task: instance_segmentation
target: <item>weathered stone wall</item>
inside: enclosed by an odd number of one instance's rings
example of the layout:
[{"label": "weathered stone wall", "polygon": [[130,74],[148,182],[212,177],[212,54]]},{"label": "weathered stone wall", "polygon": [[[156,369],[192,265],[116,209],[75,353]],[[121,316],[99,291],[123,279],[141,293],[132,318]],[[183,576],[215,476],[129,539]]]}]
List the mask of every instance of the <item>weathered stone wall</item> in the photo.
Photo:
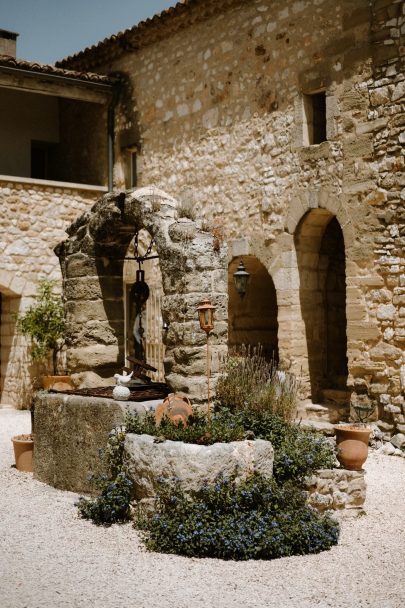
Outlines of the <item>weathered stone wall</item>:
[{"label": "weathered stone wall", "polygon": [[61,279],[59,261],[52,250],[65,234],[65,229],[75,217],[91,206],[104,189],[91,189],[84,187],[40,183],[33,180],[13,178],[0,179],[0,243],[1,257],[0,280],[1,306],[0,340],[1,378],[1,404],[17,407],[25,407],[30,404],[32,382],[40,371],[32,366],[27,350],[27,344],[24,338],[16,335],[14,315],[26,309],[31,303],[36,291],[36,282],[41,278]]},{"label": "weathered stone wall", "polygon": [[165,337],[165,378],[174,391],[185,391],[193,400],[206,401],[206,334],[200,329],[196,307],[207,294],[217,309],[215,315],[215,328],[210,337],[213,379],[218,375],[219,356],[227,351],[227,246],[216,247],[213,234],[201,229],[201,224],[179,218],[176,201],[154,187],[120,193],[108,194],[95,205],[91,212],[83,215],[67,230],[71,237],[57,248],[62,266],[67,327],[66,331],[68,368],[73,372],[95,370],[103,375],[112,375],[125,364],[123,281],[124,260],[129,244],[136,232],[145,228],[153,238],[159,258],[163,289],[162,314],[169,327]]},{"label": "weathered stone wall", "polygon": [[[405,376],[403,354],[403,201],[401,175],[403,160],[400,154],[404,76],[400,60],[400,38],[403,34],[403,7],[400,0],[338,0],[255,0],[229,3],[202,19],[196,18],[205,9],[202,3],[192,8],[189,27],[166,29],[161,38],[123,55],[102,68],[105,72],[120,70],[129,76],[132,100],[117,110],[118,143],[127,129],[139,134],[140,156],[139,185],[154,183],[181,201],[191,202],[198,215],[222,227],[228,241],[237,240],[238,248],[229,247],[231,259],[243,241],[244,255],[255,255],[268,269],[276,288],[278,307],[278,344],[282,364],[302,375],[305,396],[315,398],[311,382],[311,355],[298,291],[302,282],[294,237],[305,213],[311,230],[322,237],[314,210],[326,212],[324,227],[335,216],[343,232],[345,250],[348,383],[352,404],[380,404],[380,417],[395,414],[395,423],[403,424],[404,406],[400,375]],[[322,90],[326,93],[327,142],[307,146],[304,95]],[[117,143],[115,175],[117,186],[121,186],[120,150]]]},{"label": "weathered stone wall", "polygon": [[306,480],[306,487],[308,494],[308,502],[314,507],[321,511],[330,509],[335,510],[359,508],[363,506],[366,498],[366,492],[365,471],[352,471],[344,469],[322,469],[317,474]]}]

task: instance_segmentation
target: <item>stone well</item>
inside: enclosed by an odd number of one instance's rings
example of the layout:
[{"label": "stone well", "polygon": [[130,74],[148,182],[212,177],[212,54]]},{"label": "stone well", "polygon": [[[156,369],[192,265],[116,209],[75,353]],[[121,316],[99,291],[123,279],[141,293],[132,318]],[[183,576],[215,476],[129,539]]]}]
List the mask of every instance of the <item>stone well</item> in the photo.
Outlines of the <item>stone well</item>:
[{"label": "stone well", "polygon": [[193,402],[206,400],[206,334],[200,329],[196,308],[203,298],[209,297],[216,306],[215,327],[210,337],[213,381],[218,373],[219,356],[227,351],[228,288],[227,283],[227,250],[225,244],[218,244],[211,232],[202,230],[200,223],[179,217],[177,201],[156,188],[143,188],[136,190],[105,195],[91,210],[80,217],[68,230],[69,238],[55,249],[61,264],[66,315],[67,366],[72,374],[90,370],[106,377],[111,376],[125,364],[125,324],[123,282],[123,266],[131,239],[141,230],[146,230],[153,239],[159,259],[163,287],[162,316],[168,328],[163,337],[165,344],[165,379],[173,391],[181,391],[189,395]]}]

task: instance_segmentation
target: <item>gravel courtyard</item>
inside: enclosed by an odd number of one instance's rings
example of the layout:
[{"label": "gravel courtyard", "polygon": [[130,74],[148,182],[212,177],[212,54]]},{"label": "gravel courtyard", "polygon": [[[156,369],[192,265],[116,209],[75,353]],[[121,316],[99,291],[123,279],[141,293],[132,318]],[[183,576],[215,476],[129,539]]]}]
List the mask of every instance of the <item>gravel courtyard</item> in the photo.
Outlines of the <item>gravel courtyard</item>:
[{"label": "gravel courtyard", "polygon": [[139,541],[137,533],[130,524],[108,528],[100,528],[77,518],[74,502],[77,495],[56,490],[32,479],[32,474],[18,472],[12,467],[14,460],[10,439],[12,435],[29,431],[29,413],[0,409],[0,608],[192,608],[196,607],[215,608],[311,608],[315,607],[358,608],[399,608],[405,605],[405,459],[372,454],[366,464],[367,493],[366,516],[343,520],[339,545],[328,552],[310,556],[286,558],[272,561],[225,562],[213,559],[189,559],[146,552]]}]

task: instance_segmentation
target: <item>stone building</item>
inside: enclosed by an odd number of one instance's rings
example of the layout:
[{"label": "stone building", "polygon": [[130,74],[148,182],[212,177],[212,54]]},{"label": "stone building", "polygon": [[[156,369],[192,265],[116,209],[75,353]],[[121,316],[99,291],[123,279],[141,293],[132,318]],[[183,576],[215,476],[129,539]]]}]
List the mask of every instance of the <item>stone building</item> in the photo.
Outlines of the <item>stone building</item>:
[{"label": "stone building", "polygon": [[[329,418],[341,416],[348,405],[376,405],[383,430],[405,430],[404,403],[405,378],[404,159],[404,8],[401,0],[196,0],[186,0],[168,11],[60,62],[57,69],[95,73],[120,80],[109,108],[114,125],[113,166],[113,189],[153,185],[177,199],[184,209],[210,226],[215,238],[226,240],[229,252],[229,344],[262,342],[269,355],[273,353],[283,367],[299,374],[309,411],[326,415],[310,403],[327,405]],[[247,295],[240,301],[230,280],[241,257],[252,277]]]},{"label": "stone building", "polygon": [[52,249],[65,237],[65,230],[74,219],[93,204],[108,188],[108,157],[107,116],[112,94],[113,83],[107,76],[78,72],[16,60],[16,33],[0,30],[0,296],[1,320],[0,325],[1,405],[26,406],[30,398],[31,382],[39,371],[32,368],[24,339],[15,333],[15,313],[24,310],[32,301],[38,279],[45,278],[60,280],[59,262]]}]

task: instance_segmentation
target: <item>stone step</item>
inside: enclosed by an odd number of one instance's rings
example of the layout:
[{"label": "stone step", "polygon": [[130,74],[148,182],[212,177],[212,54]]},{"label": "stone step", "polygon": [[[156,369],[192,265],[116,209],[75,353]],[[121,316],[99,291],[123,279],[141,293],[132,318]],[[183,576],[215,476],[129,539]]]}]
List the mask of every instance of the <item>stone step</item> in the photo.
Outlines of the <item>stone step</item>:
[{"label": "stone step", "polygon": [[310,420],[321,420],[329,422],[329,411],[328,407],[318,404],[310,403],[305,406],[306,418]]},{"label": "stone step", "polygon": [[329,422],[320,420],[302,420],[299,427],[306,429],[313,429],[327,436],[333,436],[335,433],[333,424]]}]

